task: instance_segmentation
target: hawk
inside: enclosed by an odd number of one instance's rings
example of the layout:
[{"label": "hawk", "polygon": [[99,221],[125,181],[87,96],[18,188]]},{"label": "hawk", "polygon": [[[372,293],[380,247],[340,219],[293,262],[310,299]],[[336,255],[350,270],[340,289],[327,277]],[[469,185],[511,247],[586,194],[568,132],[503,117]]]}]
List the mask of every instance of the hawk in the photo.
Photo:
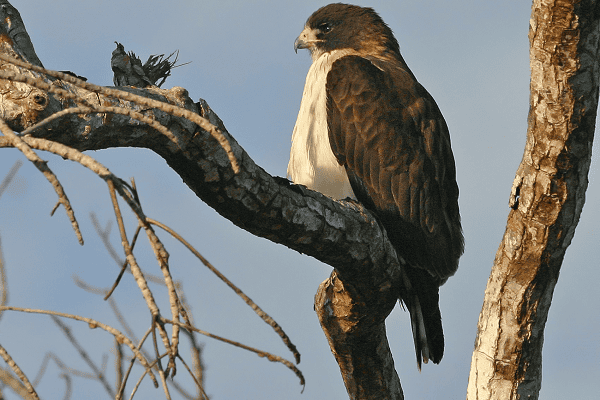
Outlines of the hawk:
[{"label": "hawk", "polygon": [[398,294],[410,313],[418,367],[421,368],[421,361],[439,363],[443,355],[444,341],[439,304],[439,288],[457,269],[464,246],[458,203],[459,192],[449,133],[446,123],[434,99],[416,79],[401,56],[398,43],[389,27],[373,9],[344,4],[330,4],[319,9],[309,17],[294,45],[295,49],[309,49],[313,61],[307,75],[299,113],[292,137],[292,144],[287,173],[292,181],[336,199],[354,199],[373,212],[384,228],[397,253],[407,262],[406,273],[411,289]]}]

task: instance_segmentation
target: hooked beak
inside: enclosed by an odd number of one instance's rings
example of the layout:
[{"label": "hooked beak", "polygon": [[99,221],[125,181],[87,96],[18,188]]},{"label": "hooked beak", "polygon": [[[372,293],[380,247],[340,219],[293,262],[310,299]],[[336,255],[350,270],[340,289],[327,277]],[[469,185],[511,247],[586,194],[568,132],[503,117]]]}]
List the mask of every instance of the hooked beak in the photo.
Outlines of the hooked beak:
[{"label": "hooked beak", "polygon": [[294,43],[294,49],[296,54],[298,49],[303,49],[307,48],[307,45],[305,41],[300,38],[302,37],[297,37]]},{"label": "hooked beak", "polygon": [[304,27],[304,28],[300,35],[296,39],[294,43],[294,49],[297,54],[297,49],[309,49],[312,53],[312,48],[318,40],[316,37],[315,33],[312,29],[308,27]]}]

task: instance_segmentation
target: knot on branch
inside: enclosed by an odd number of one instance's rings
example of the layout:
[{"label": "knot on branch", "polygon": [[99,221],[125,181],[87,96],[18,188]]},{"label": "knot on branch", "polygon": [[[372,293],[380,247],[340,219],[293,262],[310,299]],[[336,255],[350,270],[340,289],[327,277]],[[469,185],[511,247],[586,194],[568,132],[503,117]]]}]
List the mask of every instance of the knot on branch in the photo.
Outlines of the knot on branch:
[{"label": "knot on branch", "polygon": [[0,117],[15,131],[21,131],[27,127],[32,125],[44,117],[48,114],[44,112],[50,103],[49,97],[47,93],[39,89],[33,87],[25,83],[5,80],[0,80]]}]

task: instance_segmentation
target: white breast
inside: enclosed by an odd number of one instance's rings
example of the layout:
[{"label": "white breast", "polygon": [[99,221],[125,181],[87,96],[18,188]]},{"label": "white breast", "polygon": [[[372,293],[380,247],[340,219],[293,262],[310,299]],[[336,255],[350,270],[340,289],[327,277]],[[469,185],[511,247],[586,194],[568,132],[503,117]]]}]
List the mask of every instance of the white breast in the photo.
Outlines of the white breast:
[{"label": "white breast", "polygon": [[344,167],[339,164],[331,149],[328,132],[326,102],[326,78],[333,62],[342,56],[346,55],[346,52],[334,51],[330,53],[325,53],[313,62],[308,72],[302,99],[300,109],[292,137],[292,144],[287,172],[288,178],[297,184],[301,184],[335,199],[356,198],[350,184]]}]

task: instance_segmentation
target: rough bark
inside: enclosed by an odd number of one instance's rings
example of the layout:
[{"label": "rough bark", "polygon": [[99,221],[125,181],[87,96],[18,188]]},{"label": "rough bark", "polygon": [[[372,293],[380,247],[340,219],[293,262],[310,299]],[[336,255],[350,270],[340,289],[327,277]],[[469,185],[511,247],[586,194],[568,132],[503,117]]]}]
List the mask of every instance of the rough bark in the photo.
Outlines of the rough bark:
[{"label": "rough bark", "polygon": [[402,400],[404,398],[399,378],[396,372],[386,335],[385,318],[397,302],[395,297],[380,296],[371,290],[361,294],[358,288],[349,283],[344,283],[335,270],[329,279],[321,284],[315,298],[315,308],[333,354],[337,361],[350,399],[379,399]]},{"label": "rough bark", "polygon": [[514,181],[506,230],[495,259],[493,269],[487,285],[483,307],[480,316],[468,387],[467,400],[537,398],[541,385],[541,364],[544,326],[564,255],[572,239],[584,204],[598,102],[600,15],[598,1],[569,1],[534,0],[530,28],[531,93],[526,148]]},{"label": "rough bark", "polygon": [[[14,130],[21,131],[48,116],[70,107],[117,107],[136,111],[168,128],[174,136],[168,136],[126,115],[103,112],[67,114],[34,131],[31,135],[64,144],[81,151],[120,147],[141,147],[151,149],[162,157],[200,199],[238,226],[250,232],[314,257],[334,267],[333,275],[321,285],[315,300],[316,310],[332,349],[340,364],[343,377],[352,400],[378,398],[403,399],[402,392],[385,333],[385,319],[396,303],[403,281],[402,260],[398,258],[385,233],[371,214],[360,205],[336,201],[300,186],[292,185],[285,179],[272,177],[256,164],[228,133],[222,122],[203,100],[193,102],[184,88],[165,90],[154,87],[143,89],[119,87],[119,90],[182,107],[206,118],[226,136],[241,170],[235,174],[225,151],[213,136],[185,118],[173,115],[158,108],[121,99],[116,96],[71,84],[68,78],[55,79],[2,62],[0,68],[6,79],[0,81],[0,115]],[[19,56],[41,66],[28,37],[17,42],[11,35],[17,24],[22,32],[26,32],[16,10],[5,0],[0,0],[4,14],[0,21],[0,53]],[[36,85],[16,74],[31,78],[41,77],[45,83]],[[0,136],[0,147],[10,146],[10,140]]]}]

